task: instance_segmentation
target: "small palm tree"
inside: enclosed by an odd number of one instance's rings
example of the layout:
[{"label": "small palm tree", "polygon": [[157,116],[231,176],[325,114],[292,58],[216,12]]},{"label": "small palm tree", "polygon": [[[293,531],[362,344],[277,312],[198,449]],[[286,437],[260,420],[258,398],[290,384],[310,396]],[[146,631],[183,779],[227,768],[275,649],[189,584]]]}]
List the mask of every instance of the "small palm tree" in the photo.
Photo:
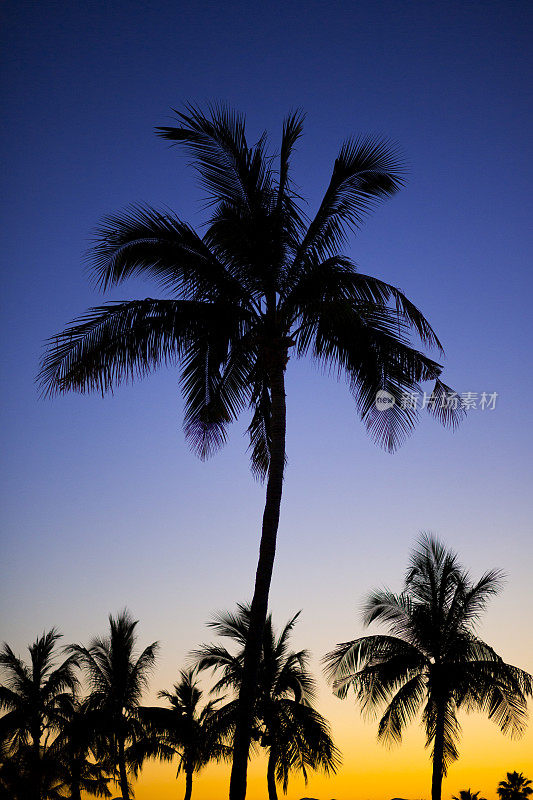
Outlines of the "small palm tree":
[{"label": "small palm tree", "polygon": [[200,709],[203,693],[199,686],[195,670],[180,671],[180,679],[174,686],[172,692],[164,691],[159,692],[159,697],[168,701],[170,708],[154,707],[144,707],[140,709],[140,716],[149,731],[157,737],[156,753],[162,758],[169,759],[177,755],[179,759],[177,777],[183,771],[185,775],[185,793],[184,800],[190,800],[192,794],[193,776],[213,760],[229,759],[232,750],[223,742],[228,728],[217,709],[218,701],[209,701]]},{"label": "small palm tree", "polygon": [[42,800],[44,780],[49,771],[47,766],[49,759],[45,758],[47,751],[48,738],[57,726],[59,707],[62,701],[73,696],[78,684],[75,672],[77,664],[76,658],[72,655],[58,664],[54,652],[57,642],[62,637],[55,629],[51,629],[29,646],[30,662],[29,666],[12,651],[8,644],[4,643],[0,651],[0,668],[3,682],[0,688],[0,708],[6,712],[0,719],[2,747],[8,757],[20,760],[23,770],[28,782],[27,796],[33,800]]},{"label": "small palm tree", "polygon": [[366,626],[374,621],[386,624],[391,635],[374,635],[341,644],[324,658],[337,695],[344,698],[351,685],[365,712],[386,706],[378,728],[378,739],[388,743],[400,742],[404,728],[421,709],[428,747],[432,746],[433,771],[432,780],[432,800],[440,800],[442,780],[450,763],[457,758],[460,727],[457,717],[458,709],[482,711],[497,723],[504,734],[521,735],[527,715],[527,698],[532,692],[532,678],[527,672],[505,663],[493,649],[475,635],[475,624],[490,598],[500,588],[500,574],[495,571],[488,572],[475,584],[458,564],[456,556],[432,536],[423,536],[412,557],[403,592],[398,595],[386,590],[373,592],[366,603],[363,619]]},{"label": "small palm tree", "polygon": [[479,798],[480,791],[472,792],[470,788],[469,789],[460,791],[458,796],[452,796],[452,800],[486,800],[486,798]]},{"label": "small palm tree", "polygon": [[[185,431],[193,449],[204,459],[224,443],[229,425],[247,407],[251,412],[249,432],[253,473],[267,482],[259,556],[239,704],[230,790],[231,800],[244,800],[249,746],[258,668],[276,546],[285,463],[286,414],[285,373],[289,358],[309,355],[319,364],[346,377],[358,414],[375,441],[392,452],[416,425],[418,413],[403,397],[419,391],[421,382],[435,382],[428,409],[444,424],[455,424],[462,413],[440,378],[443,367],[411,345],[410,334],[443,352],[437,337],[422,313],[395,287],[357,272],[354,263],[341,252],[349,234],[361,226],[367,213],[402,187],[402,168],[396,150],[387,141],[366,137],[346,140],[335,161],[330,182],[314,219],[308,220],[290,175],[291,154],[303,131],[303,116],[297,112],[288,116],[283,124],[278,169],[266,147],[266,134],[253,145],[247,143],[244,117],[224,107],[213,107],[207,115],[192,107],[179,114],[176,126],[157,129],[161,137],[184,146],[193,159],[207,192],[210,217],[203,237],[170,211],[137,206],[103,220],[90,256],[96,283],[104,290],[138,275],[155,281],[169,296],[119,302],[93,308],[51,340],[39,373],[45,392],[106,392],[122,382],[144,376],[162,364],[180,365],[185,404]],[[389,404],[379,408],[375,401],[381,390]]]},{"label": "small palm tree", "polygon": [[[308,651],[293,652],[289,648],[290,634],[298,618],[299,612],[287,623],[279,636],[273,631],[271,615],[267,616],[264,632],[254,717],[254,739],[268,751],[267,783],[269,800],[277,800],[277,783],[281,783],[286,794],[290,771],[301,771],[307,783],[308,770],[322,769],[327,773],[336,771],[339,761],[339,754],[332,740],[327,722],[312,706],[315,693],[315,683],[308,669]],[[212,691],[219,692],[229,688],[238,691],[243,679],[244,655],[251,615],[250,606],[238,604],[236,614],[226,613],[220,615],[208,625],[221,636],[232,640],[238,646],[234,654],[221,645],[205,645],[193,653],[200,670],[212,669],[221,675]],[[235,719],[235,703],[230,702],[224,709],[228,719]]]},{"label": "small palm tree", "polygon": [[532,782],[521,773],[514,771],[507,773],[507,779],[500,782],[498,786],[497,791],[500,800],[526,800],[533,792],[531,786]]},{"label": "small palm tree", "polygon": [[147,686],[149,676],[154,666],[158,647],[158,642],[151,643],[137,658],[135,651],[136,638],[135,631],[138,622],[133,620],[128,611],[124,610],[115,617],[109,616],[109,635],[94,638],[87,648],[79,645],[70,645],[69,650],[84,668],[90,687],[89,707],[98,713],[100,733],[105,736],[109,752],[109,760],[118,771],[118,782],[124,800],[129,800],[128,767],[135,775],[136,767],[128,762],[127,746],[133,746],[144,737],[143,727],[138,718],[138,711],[143,691]]}]

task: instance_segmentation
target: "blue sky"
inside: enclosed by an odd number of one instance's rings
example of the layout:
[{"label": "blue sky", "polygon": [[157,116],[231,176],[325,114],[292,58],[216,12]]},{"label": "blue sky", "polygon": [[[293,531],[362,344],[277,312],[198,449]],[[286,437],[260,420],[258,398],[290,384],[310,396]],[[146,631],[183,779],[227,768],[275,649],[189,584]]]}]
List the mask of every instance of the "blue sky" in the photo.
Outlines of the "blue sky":
[{"label": "blue sky", "polygon": [[[356,606],[374,585],[399,585],[409,551],[419,530],[433,530],[459,552],[475,574],[496,565],[508,572],[507,590],[494,604],[483,631],[508,659],[532,668],[532,653],[514,634],[508,618],[519,618],[531,586],[530,422],[531,234],[531,4],[524,2],[406,2],[156,3],[5,3],[3,175],[3,352],[2,356],[3,552],[1,587],[5,637],[19,650],[41,630],[57,623],[69,638],[83,639],[104,628],[107,613],[128,604],[149,638],[163,640],[162,680],[168,680],[185,653],[205,635],[202,626],[212,611],[249,597],[255,566],[263,492],[249,474],[243,419],[224,450],[206,465],[197,461],[184,443],[177,376],[167,371],[105,399],[74,396],[40,401],[34,382],[43,341],[101,297],[90,287],[81,258],[100,216],[137,200],[170,207],[195,226],[203,224],[201,193],[184,157],[154,136],[153,128],[172,120],[172,107],[223,99],[247,114],[251,140],[267,128],[275,151],[284,114],[299,106],[307,113],[306,130],[294,162],[294,177],[313,212],[324,191],[339,144],[352,132],[388,135],[401,146],[410,168],[405,189],[375,213],[346,250],[362,270],[400,286],[431,320],[446,348],[446,380],[459,391],[499,393],[494,411],[475,410],[453,435],[426,419],[397,455],[378,452],[358,421],[347,389],[303,362],[288,364],[288,467],[271,606],[281,620],[303,607],[299,636],[319,655],[334,643],[357,633]],[[113,292],[112,298],[155,296],[154,286],[134,282]]]}]

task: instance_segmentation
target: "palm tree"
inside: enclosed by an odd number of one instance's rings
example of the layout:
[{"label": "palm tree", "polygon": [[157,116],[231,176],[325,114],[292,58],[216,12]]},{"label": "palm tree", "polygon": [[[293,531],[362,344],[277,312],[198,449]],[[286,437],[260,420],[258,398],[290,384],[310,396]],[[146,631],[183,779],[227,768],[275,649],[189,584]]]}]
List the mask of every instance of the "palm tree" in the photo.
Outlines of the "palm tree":
[{"label": "palm tree", "polygon": [[168,701],[170,708],[154,707],[144,707],[140,709],[140,716],[150,732],[156,735],[157,739],[156,749],[161,757],[169,759],[177,754],[179,758],[177,777],[182,770],[185,774],[186,784],[184,800],[191,800],[193,776],[211,761],[229,758],[231,750],[224,742],[226,727],[223,719],[217,711],[218,701],[209,701],[200,709],[203,693],[199,686],[195,669],[180,672],[179,682],[175,683],[172,692],[164,691],[159,692],[159,697]]},{"label": "palm tree", "polygon": [[533,792],[531,785],[531,780],[527,779],[523,774],[515,771],[507,773],[507,780],[501,781],[498,786],[497,791],[500,800],[526,800]]},{"label": "palm tree", "polygon": [[135,651],[136,640],[135,629],[139,622],[133,620],[128,611],[124,610],[115,617],[109,616],[109,635],[102,637],[95,637],[87,648],[79,645],[70,645],[69,650],[84,668],[91,688],[88,708],[98,712],[99,730],[105,734],[109,750],[109,759],[118,771],[118,780],[123,800],[129,800],[128,767],[135,773],[135,767],[128,763],[128,746],[134,746],[144,735],[143,727],[138,718],[138,711],[143,691],[147,686],[149,676],[154,666],[158,646],[157,642],[152,643],[137,657]]},{"label": "palm tree", "polygon": [[59,732],[50,749],[58,760],[65,785],[68,789],[70,800],[81,800],[82,792],[99,797],[112,797],[107,785],[109,780],[106,776],[106,764],[99,756],[99,740],[101,736],[102,717],[98,709],[93,708],[91,698],[80,700],[74,697],[62,703],[59,711],[58,720]]},{"label": "palm tree", "polygon": [[458,796],[452,796],[452,800],[486,800],[486,798],[479,798],[480,791],[472,792],[470,788],[469,789],[460,791]]},{"label": "palm tree", "polygon": [[[299,612],[285,626],[278,637],[273,630],[271,615],[267,616],[263,634],[263,642],[254,715],[253,738],[268,750],[267,780],[269,800],[277,800],[277,782],[281,783],[286,794],[290,771],[302,771],[307,783],[307,770],[322,769],[327,773],[336,771],[339,761],[339,753],[332,740],[327,722],[312,706],[315,694],[315,683],[308,669],[309,653],[304,650],[294,652],[289,649],[289,637],[298,618]],[[212,669],[222,675],[213,688],[214,693],[228,689],[239,690],[243,679],[245,649],[251,617],[251,606],[238,604],[236,614],[226,613],[219,615],[209,624],[220,636],[231,639],[238,647],[234,654],[221,645],[204,645],[194,653],[199,670]],[[223,708],[229,720],[235,719],[236,703],[230,702]]]},{"label": "palm tree", "polygon": [[518,735],[522,733],[527,715],[526,697],[532,693],[532,678],[527,672],[505,663],[490,646],[475,635],[475,624],[489,600],[500,588],[500,573],[489,570],[474,584],[460,566],[454,553],[446,550],[436,538],[424,534],[412,556],[402,593],[395,594],[388,590],[374,591],[366,602],[363,618],[365,626],[375,621],[386,624],[390,635],[374,635],[337,645],[336,649],[324,658],[337,696],[345,697],[351,685],[365,712],[371,712],[386,706],[378,726],[378,739],[389,743],[400,742],[404,728],[421,709],[428,747],[433,746],[432,800],[440,800],[442,780],[450,763],[457,758],[460,727],[457,717],[458,709],[482,711],[498,725],[503,733]]},{"label": "palm tree", "polygon": [[46,767],[47,739],[57,725],[58,709],[61,702],[74,694],[78,684],[75,671],[77,665],[76,658],[72,655],[58,664],[54,651],[57,642],[62,636],[53,628],[29,646],[30,661],[29,666],[11,650],[8,644],[4,643],[0,651],[0,669],[3,675],[3,682],[0,688],[0,707],[5,713],[0,719],[0,730],[3,750],[7,757],[24,761],[24,773],[27,777],[29,787],[26,796],[34,800],[42,800]]},{"label": "palm tree", "polygon": [[[107,391],[120,384],[143,376],[162,364],[180,364],[185,406],[185,432],[193,450],[205,459],[225,442],[228,425],[247,407],[252,411],[249,432],[252,472],[266,482],[266,497],[239,708],[230,790],[231,800],[244,800],[249,745],[262,638],[275,553],[284,473],[286,420],[285,373],[289,358],[310,355],[316,362],[346,377],[359,415],[376,442],[392,452],[415,426],[419,412],[403,399],[420,390],[420,382],[435,381],[428,408],[442,423],[454,425],[462,413],[450,391],[440,380],[441,366],[409,344],[411,331],[426,345],[443,349],[425,317],[397,288],[357,272],[354,263],[340,252],[350,231],[357,230],[370,210],[402,186],[402,170],[396,150],[387,141],[369,138],[347,139],[334,164],[331,180],[316,214],[310,222],[300,207],[301,199],[290,178],[291,153],[302,133],[303,115],[294,112],[284,120],[278,170],[266,148],[266,134],[253,145],[247,143],[244,117],[224,107],[212,107],[206,115],[192,106],[178,115],[177,126],[158,128],[159,136],[183,146],[192,156],[206,190],[210,215],[203,237],[173,213],[139,205],[103,219],[89,257],[96,283],[103,291],[138,274],[156,281],[169,297],[116,302],[91,309],[50,340],[39,375],[45,393]],[[390,404],[377,408],[376,399],[381,390]]]}]

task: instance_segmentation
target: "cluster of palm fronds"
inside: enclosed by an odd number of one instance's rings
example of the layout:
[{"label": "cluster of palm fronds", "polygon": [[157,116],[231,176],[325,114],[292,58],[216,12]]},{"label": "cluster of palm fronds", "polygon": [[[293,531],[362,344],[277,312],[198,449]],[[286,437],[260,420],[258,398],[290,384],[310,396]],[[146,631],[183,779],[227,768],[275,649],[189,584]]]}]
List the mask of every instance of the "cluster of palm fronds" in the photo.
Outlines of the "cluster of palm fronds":
[{"label": "cluster of palm fronds", "polygon": [[[242,677],[244,649],[249,623],[249,606],[239,605],[236,614],[222,614],[211,624],[218,634],[233,640],[235,653],[219,645],[205,645],[194,654],[194,666],[181,672],[171,691],[161,691],[158,696],[168,702],[166,707],[148,707],[140,704],[159,648],[155,641],[137,656],[135,652],[135,622],[126,611],[109,618],[110,628],[107,636],[94,638],[88,647],[70,645],[64,649],[61,664],[56,656],[59,633],[52,629],[29,647],[30,665],[26,665],[5,643],[0,654],[4,683],[0,689],[0,702],[5,712],[0,721],[1,752],[0,797],[12,800],[80,800],[82,793],[111,798],[110,785],[117,784],[124,800],[132,796],[131,779],[137,775],[147,757],[178,762],[177,774],[185,774],[185,799],[191,797],[193,775],[210,762],[229,758],[235,725],[236,696]],[[289,636],[299,615],[295,615],[277,636],[269,616],[265,630],[253,736],[256,749],[264,748],[268,754],[268,787],[270,800],[276,799],[278,782],[286,792],[290,771],[301,771],[307,779],[308,769],[335,771],[340,760],[325,719],[314,709],[314,681],[309,671],[307,651],[293,652],[289,646]],[[211,692],[218,697],[203,702],[198,673],[208,669],[220,674]],[[81,696],[82,680],[88,692]]]},{"label": "cluster of palm fronds", "polygon": [[[500,800],[527,800],[533,792],[531,786],[532,782],[521,773],[514,771],[512,772],[507,772],[506,779],[499,782],[496,791]],[[486,800],[486,798],[480,797],[480,791],[473,792],[469,789],[460,791],[457,796],[453,796],[452,800]]]}]

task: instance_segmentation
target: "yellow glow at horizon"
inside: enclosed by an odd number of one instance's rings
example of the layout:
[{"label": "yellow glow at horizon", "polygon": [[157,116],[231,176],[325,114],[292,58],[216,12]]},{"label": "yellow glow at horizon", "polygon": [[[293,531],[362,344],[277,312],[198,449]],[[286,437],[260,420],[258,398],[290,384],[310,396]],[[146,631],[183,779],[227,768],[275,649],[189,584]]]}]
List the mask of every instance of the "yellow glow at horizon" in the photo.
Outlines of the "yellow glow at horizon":
[{"label": "yellow glow at horizon", "polygon": [[[376,742],[376,725],[362,720],[352,702],[332,700],[329,708],[321,708],[332,724],[336,742],[343,754],[343,764],[337,775],[329,778],[320,774],[310,773],[308,785],[298,776],[291,777],[286,800],[299,800],[305,796],[322,800],[388,800],[395,797],[428,799],[430,795],[431,767],[429,753],[424,747],[423,733],[415,722],[407,731],[401,747],[387,748]],[[459,761],[452,765],[443,785],[443,798],[447,800],[462,789],[471,788],[490,800],[496,799],[496,787],[507,771],[518,770],[533,778],[533,725],[520,740],[513,740],[501,734],[495,724],[480,715],[461,716],[462,732]],[[184,778],[175,779],[176,766],[151,762],[143,768],[142,776],[135,786],[135,800],[175,800],[184,794]],[[213,765],[194,777],[193,800],[225,800],[228,795],[230,765]],[[250,765],[247,800],[267,800],[266,779],[266,762],[264,756],[255,756]],[[284,797],[280,787],[279,799]]]}]

